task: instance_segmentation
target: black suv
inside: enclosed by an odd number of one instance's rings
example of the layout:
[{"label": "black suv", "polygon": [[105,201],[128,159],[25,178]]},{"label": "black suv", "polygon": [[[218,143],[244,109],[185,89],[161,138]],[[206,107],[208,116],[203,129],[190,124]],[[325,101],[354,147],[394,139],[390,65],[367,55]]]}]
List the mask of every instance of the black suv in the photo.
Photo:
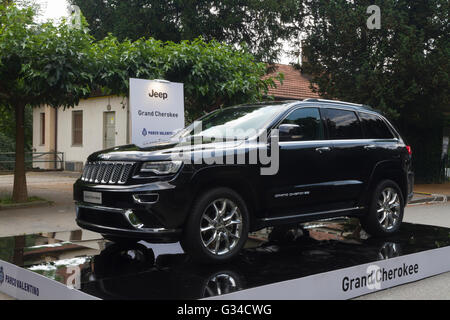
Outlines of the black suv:
[{"label": "black suv", "polygon": [[411,151],[394,127],[381,115],[368,107],[344,102],[314,99],[244,105],[213,111],[176,134],[167,142],[154,144],[145,148],[129,145],[97,152],[89,156],[83,173],[74,186],[78,226],[98,232],[114,242],[126,242],[144,240],[151,242],[181,242],[182,248],[195,259],[206,262],[224,261],[235,257],[246,241],[248,232],[271,226],[294,225],[303,222],[341,216],[359,217],[363,228],[373,236],[384,236],[396,232],[400,226],[405,205],[411,199],[414,178],[411,167]]}]

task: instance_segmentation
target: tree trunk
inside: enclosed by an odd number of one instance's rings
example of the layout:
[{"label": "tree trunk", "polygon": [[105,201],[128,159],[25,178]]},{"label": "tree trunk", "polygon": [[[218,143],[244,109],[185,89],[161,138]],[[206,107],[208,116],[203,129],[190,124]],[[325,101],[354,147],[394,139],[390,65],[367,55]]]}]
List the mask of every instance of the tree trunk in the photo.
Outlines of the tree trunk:
[{"label": "tree trunk", "polygon": [[14,179],[13,193],[12,198],[13,202],[26,202],[28,198],[25,170],[25,133],[24,126],[25,108],[25,104],[19,103],[15,105],[16,134],[15,162]]}]

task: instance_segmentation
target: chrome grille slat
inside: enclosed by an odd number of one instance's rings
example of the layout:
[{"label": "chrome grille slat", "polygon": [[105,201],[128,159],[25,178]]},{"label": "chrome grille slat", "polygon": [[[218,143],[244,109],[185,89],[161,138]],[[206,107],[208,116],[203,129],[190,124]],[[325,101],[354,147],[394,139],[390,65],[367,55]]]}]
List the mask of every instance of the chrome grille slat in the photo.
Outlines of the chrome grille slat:
[{"label": "chrome grille slat", "polygon": [[86,175],[85,179],[86,181],[89,180],[90,174],[92,170],[92,165],[90,164],[88,164],[86,170]]},{"label": "chrome grille slat", "polygon": [[84,181],[87,175],[88,169],[90,165],[88,164],[86,164],[86,165],[83,172],[82,176],[82,180]]},{"label": "chrome grille slat", "polygon": [[129,175],[132,167],[134,165],[130,164],[125,164],[123,169],[122,173],[118,182],[120,184],[124,184],[128,178]]},{"label": "chrome grille slat", "polygon": [[111,178],[109,182],[110,183],[114,184],[117,183],[118,180],[123,166],[122,164],[116,164],[112,173]]},{"label": "chrome grille slat", "polygon": [[125,184],[128,180],[132,172],[135,163],[129,162],[99,161],[101,162],[92,162],[86,163],[81,179],[83,181],[101,184]]},{"label": "chrome grille slat", "polygon": [[94,164],[91,175],[89,180],[90,182],[94,182],[98,171],[99,170],[99,166],[96,164]]},{"label": "chrome grille slat", "polygon": [[109,183],[109,182],[111,175],[112,172],[114,167],[114,164],[107,164],[107,165],[103,179],[101,182],[104,183]]},{"label": "chrome grille slat", "polygon": [[99,167],[99,169],[95,179],[96,184],[97,183],[101,182],[104,174],[106,164],[102,163],[101,163]]}]

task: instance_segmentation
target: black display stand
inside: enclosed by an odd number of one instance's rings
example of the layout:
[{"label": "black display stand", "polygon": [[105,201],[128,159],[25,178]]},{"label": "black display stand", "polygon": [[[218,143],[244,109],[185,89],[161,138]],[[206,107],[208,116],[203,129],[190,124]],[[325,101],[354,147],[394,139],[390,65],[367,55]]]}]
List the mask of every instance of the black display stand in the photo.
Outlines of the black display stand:
[{"label": "black display stand", "polygon": [[[90,298],[111,299],[291,299],[346,299],[414,281],[450,270],[450,229],[439,227],[404,223],[399,233],[391,237],[382,239],[367,237],[357,225],[342,220],[303,226],[307,229],[275,231],[268,241],[251,239],[239,258],[230,263],[218,265],[200,265],[191,261],[190,257],[182,252],[179,244],[153,245],[143,242],[127,246],[108,243],[92,232],[86,240],[86,232],[80,230],[69,232],[0,238],[0,266],[3,270],[3,281],[0,273],[0,290],[11,295],[18,291],[18,298],[51,299],[52,289],[40,289],[39,295],[28,292],[29,286],[46,287],[45,280],[75,287],[64,298],[86,299]],[[28,285],[16,284],[13,291],[12,276],[5,280],[6,263],[10,274],[14,273],[13,265],[25,270],[17,280]],[[32,273],[44,276],[39,278],[28,278]]]}]

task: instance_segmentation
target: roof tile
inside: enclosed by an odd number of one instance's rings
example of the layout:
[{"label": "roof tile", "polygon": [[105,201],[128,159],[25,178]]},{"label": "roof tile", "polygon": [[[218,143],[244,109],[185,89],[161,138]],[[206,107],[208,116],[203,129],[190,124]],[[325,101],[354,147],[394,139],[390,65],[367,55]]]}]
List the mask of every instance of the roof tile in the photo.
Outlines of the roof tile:
[{"label": "roof tile", "polygon": [[274,76],[278,73],[284,73],[284,79],[281,85],[279,81],[275,80],[277,87],[275,88],[269,88],[268,93],[269,95],[273,95],[275,98],[288,99],[296,99],[317,98],[321,97],[317,93],[313,92],[310,88],[309,78],[291,65],[275,64],[276,68],[274,72],[267,75],[266,77],[270,76]]}]

